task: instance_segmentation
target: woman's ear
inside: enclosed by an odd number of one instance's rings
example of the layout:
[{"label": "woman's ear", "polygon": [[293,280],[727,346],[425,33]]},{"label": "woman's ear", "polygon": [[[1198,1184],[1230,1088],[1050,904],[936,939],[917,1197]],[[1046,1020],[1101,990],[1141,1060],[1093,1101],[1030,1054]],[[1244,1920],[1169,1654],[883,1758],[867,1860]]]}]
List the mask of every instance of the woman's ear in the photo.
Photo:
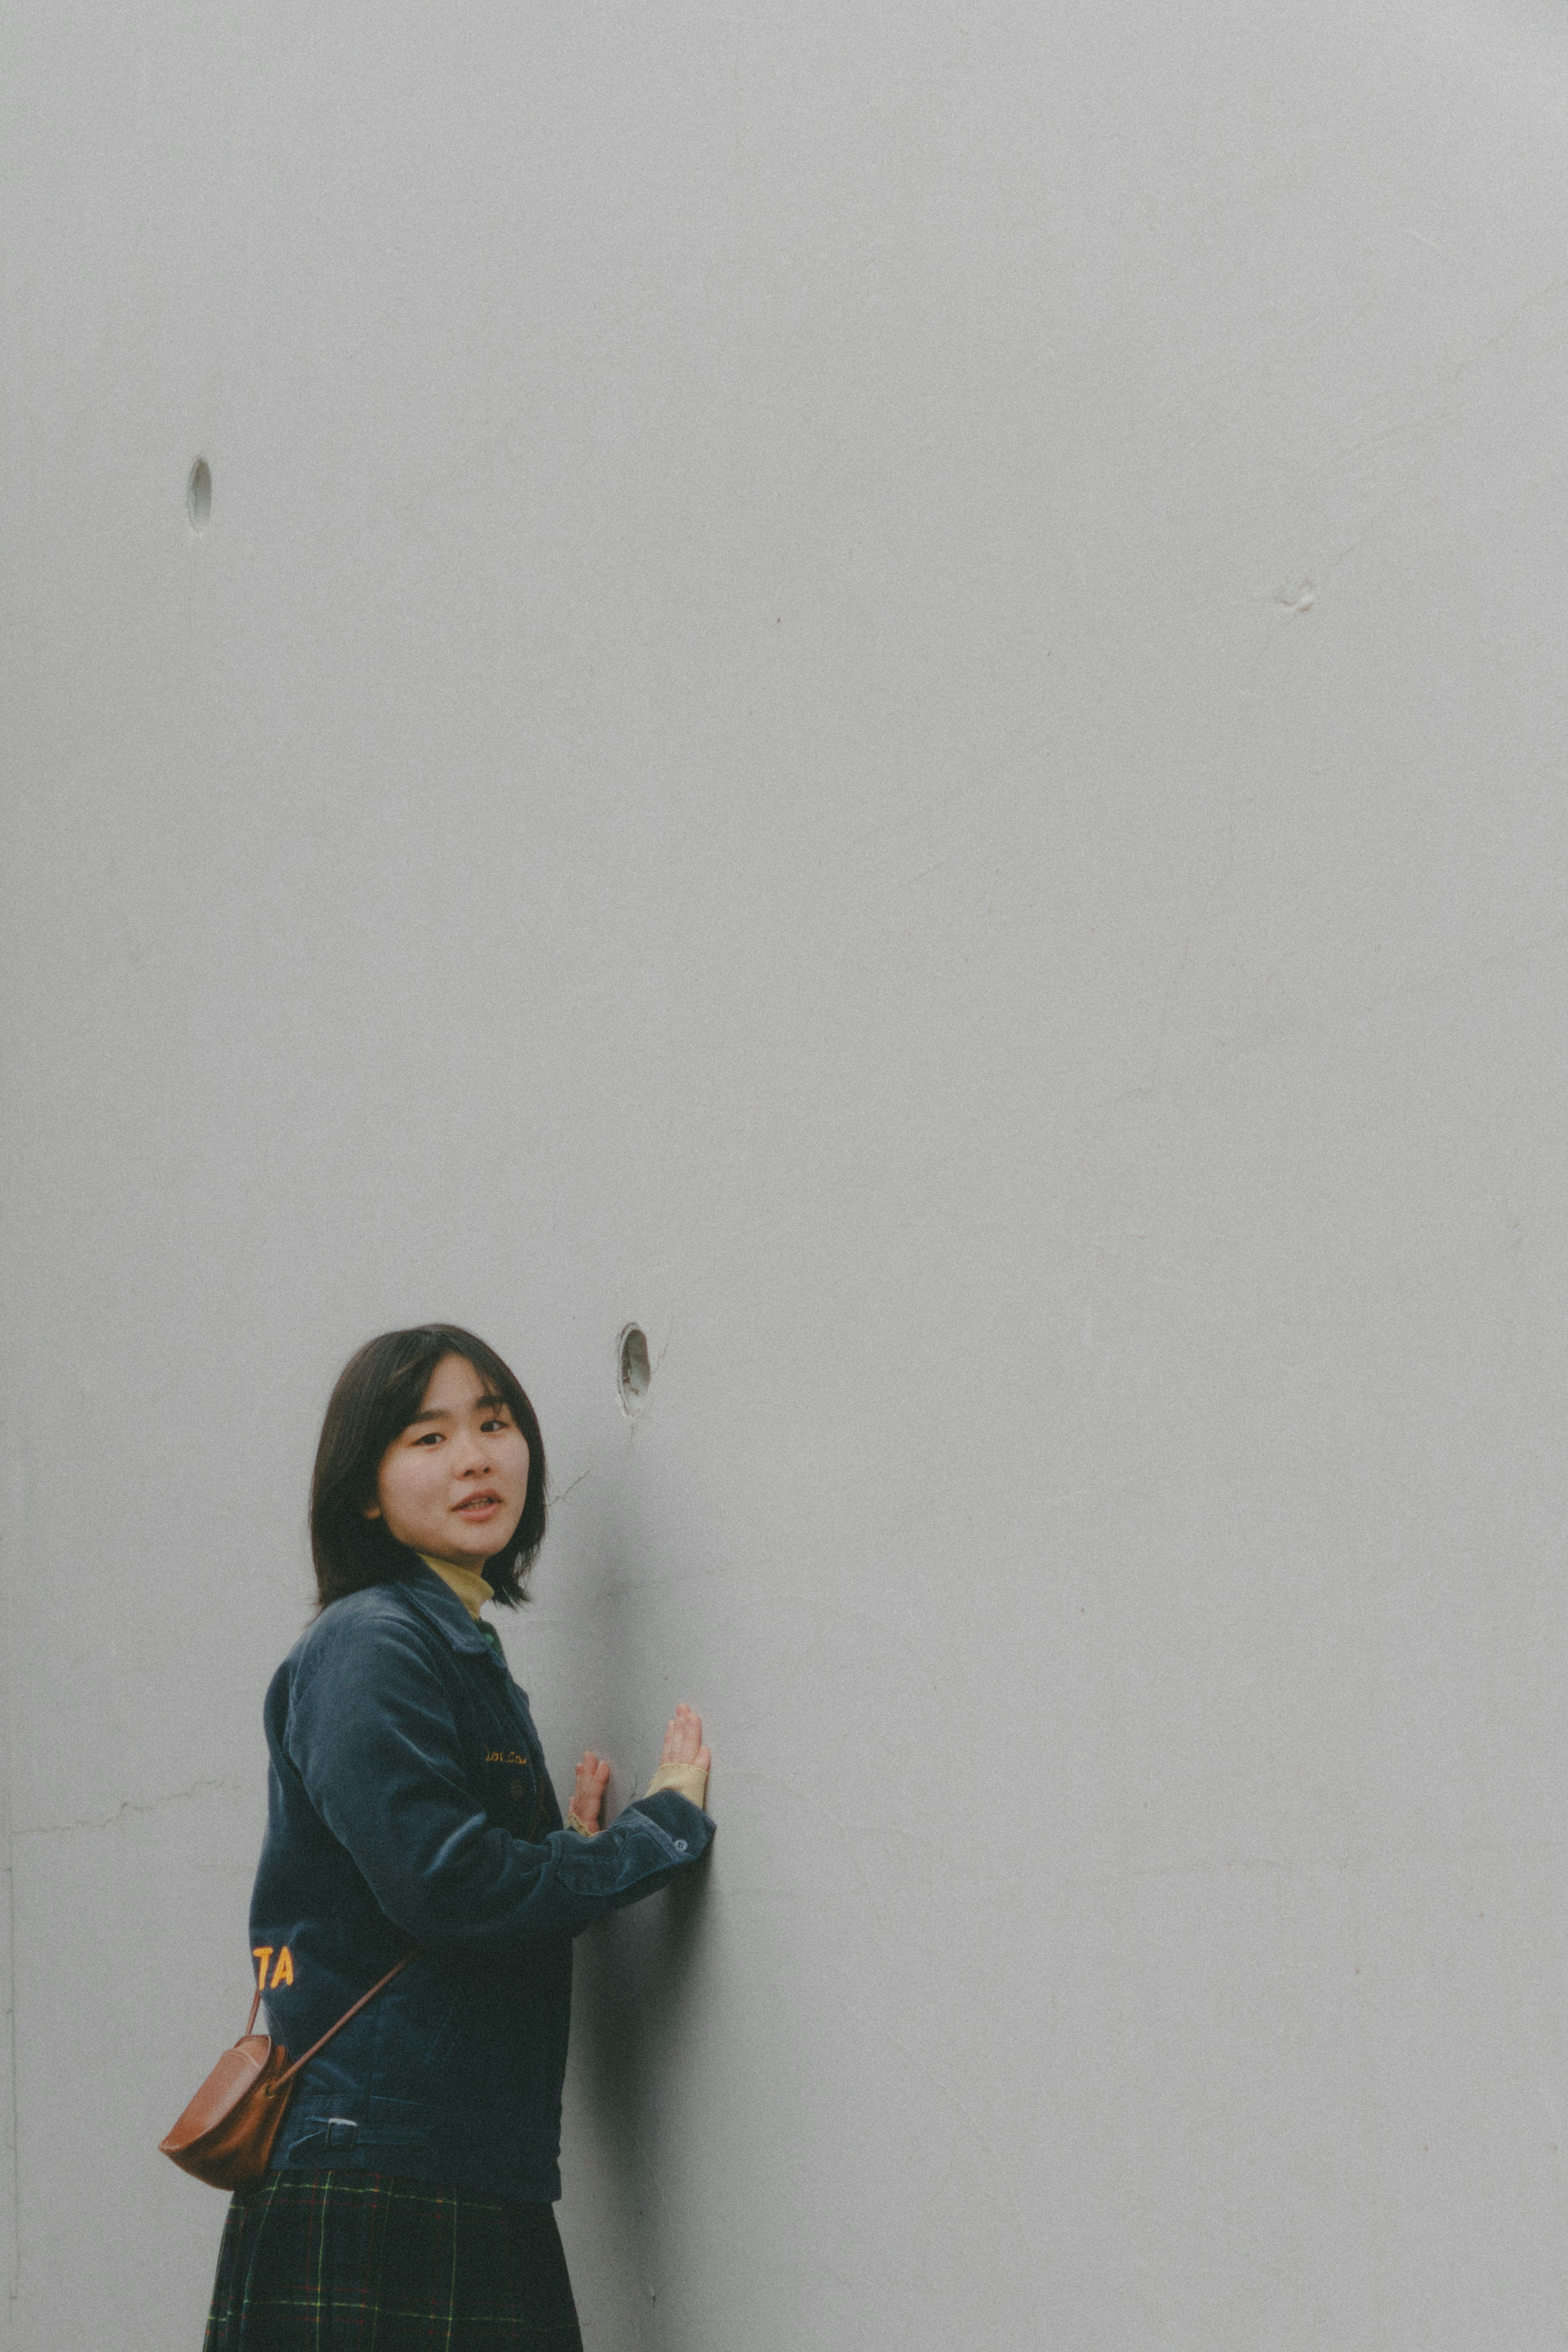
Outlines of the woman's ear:
[{"label": "woman's ear", "polygon": [[381,1507],[378,1502],[371,1502],[361,1507],[361,1516],[368,1520],[379,1519],[382,1516]]}]

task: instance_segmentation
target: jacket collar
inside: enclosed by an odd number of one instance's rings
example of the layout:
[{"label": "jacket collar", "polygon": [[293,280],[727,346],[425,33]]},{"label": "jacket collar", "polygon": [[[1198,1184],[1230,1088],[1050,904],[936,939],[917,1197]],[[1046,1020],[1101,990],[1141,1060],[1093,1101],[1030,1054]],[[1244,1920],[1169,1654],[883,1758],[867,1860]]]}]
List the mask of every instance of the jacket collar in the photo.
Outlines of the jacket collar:
[{"label": "jacket collar", "polygon": [[400,1586],[408,1598],[449,1641],[454,1648],[465,1654],[493,1654],[490,1643],[477,1621],[473,1618],[459,1599],[423,1560],[416,1561],[416,1572]]}]

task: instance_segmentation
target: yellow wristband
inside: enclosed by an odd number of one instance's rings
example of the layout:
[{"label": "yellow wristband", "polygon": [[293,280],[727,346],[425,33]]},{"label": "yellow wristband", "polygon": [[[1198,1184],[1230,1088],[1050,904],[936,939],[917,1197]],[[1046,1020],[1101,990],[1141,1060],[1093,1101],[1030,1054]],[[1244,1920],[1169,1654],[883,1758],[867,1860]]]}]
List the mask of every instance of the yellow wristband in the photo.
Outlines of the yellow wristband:
[{"label": "yellow wristband", "polygon": [[686,1766],[661,1765],[652,1778],[644,1794],[651,1795],[672,1789],[702,1810],[706,1802],[707,1774],[706,1769],[694,1763]]}]

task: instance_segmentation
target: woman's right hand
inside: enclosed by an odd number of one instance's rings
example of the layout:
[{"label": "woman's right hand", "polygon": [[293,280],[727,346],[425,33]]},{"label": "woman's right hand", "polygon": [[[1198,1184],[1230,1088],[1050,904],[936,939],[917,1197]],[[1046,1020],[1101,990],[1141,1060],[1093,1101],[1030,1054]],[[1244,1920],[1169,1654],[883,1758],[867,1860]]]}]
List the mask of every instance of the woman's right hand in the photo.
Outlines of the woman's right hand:
[{"label": "woman's right hand", "polygon": [[701,1808],[706,1806],[707,1776],[711,1768],[711,1751],[703,1740],[701,1717],[688,1704],[682,1702],[666,1727],[660,1763],[645,1793],[652,1795],[664,1789],[674,1789]]},{"label": "woman's right hand", "polygon": [[566,1826],[589,1838],[599,1833],[601,1827],[601,1811],[611,1771],[609,1759],[600,1758],[593,1750],[586,1750],[576,1769],[573,1798],[567,1814]]}]

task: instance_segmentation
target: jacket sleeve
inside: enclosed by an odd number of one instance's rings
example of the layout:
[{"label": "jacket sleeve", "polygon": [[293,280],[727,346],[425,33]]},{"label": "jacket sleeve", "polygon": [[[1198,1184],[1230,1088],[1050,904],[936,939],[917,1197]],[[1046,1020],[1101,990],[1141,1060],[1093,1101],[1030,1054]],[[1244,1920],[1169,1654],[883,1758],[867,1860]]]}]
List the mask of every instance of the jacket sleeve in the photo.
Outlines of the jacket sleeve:
[{"label": "jacket sleeve", "polygon": [[530,1939],[576,1934],[605,1913],[652,1895],[704,1853],[714,1832],[708,1816],[671,1790],[639,1801],[591,1841],[562,1830],[534,1845],[489,1822],[468,1778],[449,1698],[414,1630],[399,1619],[358,1617],[335,1627],[329,1614],[302,1660],[290,1699],[284,1746],[319,1817],[353,1858],[382,1908],[423,1948],[491,1949]]}]

